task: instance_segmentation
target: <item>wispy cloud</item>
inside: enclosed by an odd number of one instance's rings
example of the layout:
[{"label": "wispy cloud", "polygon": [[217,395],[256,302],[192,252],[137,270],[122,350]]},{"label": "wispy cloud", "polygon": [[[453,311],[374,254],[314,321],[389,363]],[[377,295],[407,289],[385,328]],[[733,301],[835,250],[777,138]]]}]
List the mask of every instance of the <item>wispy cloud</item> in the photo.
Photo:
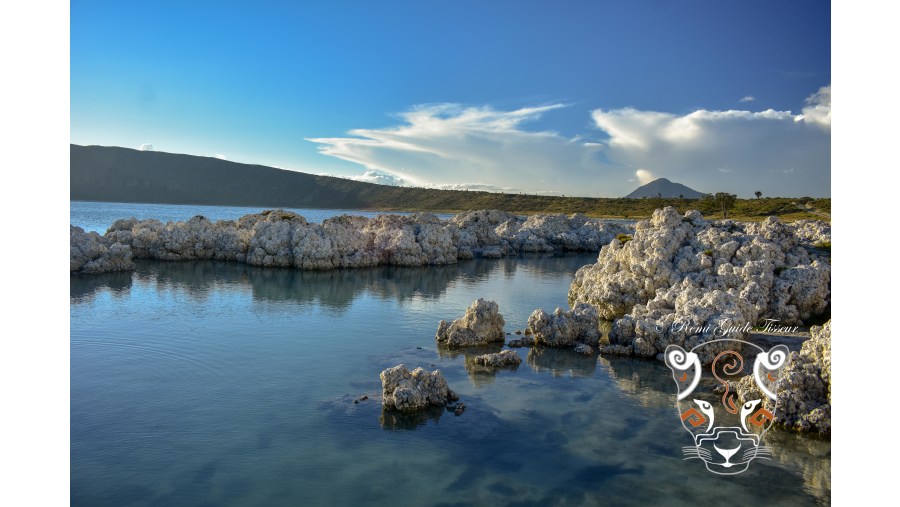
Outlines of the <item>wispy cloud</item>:
[{"label": "wispy cloud", "polygon": [[223,160],[228,160],[228,158],[226,156],[222,154],[217,153],[213,155],[215,158]]},{"label": "wispy cloud", "polygon": [[580,138],[566,138],[552,131],[526,131],[522,125],[564,106],[556,104],[502,111],[487,107],[465,107],[453,104],[419,106],[399,115],[404,125],[382,129],[360,129],[349,131],[352,137],[308,139],[318,145],[321,153],[363,165],[368,170],[390,175],[416,186],[423,186],[483,189],[517,189],[598,195],[601,191],[606,168],[595,159],[595,153],[603,148],[600,144],[587,142]]},{"label": "wispy cloud", "polygon": [[140,151],[153,151],[153,144],[149,143],[143,143],[139,148]]},{"label": "wispy cloud", "polygon": [[751,95],[747,95],[739,99],[739,102],[743,103],[756,101],[755,100],[755,98]]},{"label": "wispy cloud", "polygon": [[[642,184],[662,176],[705,192],[726,191],[747,194],[758,188],[768,195],[830,195],[830,87],[824,87],[809,97],[801,114],[770,109],[762,111],[733,110],[721,111],[697,110],[684,115],[627,108],[609,110],[597,109],[590,112],[598,139],[583,135],[569,138],[548,130],[527,130],[527,124],[565,106],[556,104],[502,111],[487,106],[467,107],[454,104],[421,105],[399,115],[401,125],[387,128],[352,130],[347,137],[308,139],[318,144],[320,153],[360,164],[368,171],[355,179],[363,181],[389,181],[423,187],[484,189],[580,195],[622,196],[634,189],[634,178]],[[768,172],[780,172],[780,177],[765,177]]]}]

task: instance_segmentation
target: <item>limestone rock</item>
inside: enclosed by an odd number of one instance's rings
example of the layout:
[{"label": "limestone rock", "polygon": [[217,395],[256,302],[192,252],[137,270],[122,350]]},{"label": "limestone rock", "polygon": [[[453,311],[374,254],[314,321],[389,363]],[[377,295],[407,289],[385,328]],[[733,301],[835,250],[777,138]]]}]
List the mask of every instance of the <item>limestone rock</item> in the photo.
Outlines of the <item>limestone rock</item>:
[{"label": "limestone rock", "polygon": [[380,375],[383,393],[383,408],[388,409],[393,409],[405,411],[426,409],[431,406],[442,406],[459,398],[449,388],[443,376],[439,370],[429,372],[421,368],[417,368],[411,372],[402,364],[383,371]]},{"label": "limestone rock", "polygon": [[533,337],[535,344],[553,347],[567,347],[574,346],[579,343],[596,345],[599,341],[599,316],[596,308],[586,303],[579,303],[571,311],[563,311],[558,307],[553,314],[549,314],[542,309],[535,310],[528,319],[528,329]]},{"label": "limestone rock", "polygon": [[672,343],[688,348],[715,338],[745,338],[750,327],[765,319],[777,319],[780,326],[801,325],[803,321],[826,312],[830,304],[830,254],[818,248],[811,248],[810,241],[823,238],[825,227],[819,223],[805,222],[790,226],[771,216],[761,223],[741,223],[728,220],[709,222],[698,211],[689,211],[682,216],[672,207],[655,210],[651,219],[637,222],[632,240],[625,242],[614,240],[602,247],[596,263],[579,269],[569,291],[570,304],[588,303],[596,307],[602,319],[615,320],[606,352],[617,350],[646,357],[656,356]]},{"label": "limestone rock", "polygon": [[112,240],[93,232],[86,233],[82,228],[70,225],[70,273],[78,273],[91,274],[115,271],[122,271],[134,269],[134,264],[132,260],[132,252],[129,246],[113,242]]},{"label": "limestone rock", "polygon": [[[803,343],[800,352],[792,352],[789,364],[779,379],[777,386],[778,399],[775,414],[775,421],[787,428],[830,435],[831,427],[831,320],[823,326],[814,326],[810,329],[811,338]],[[736,390],[743,401],[757,399],[762,396],[751,376],[746,376],[738,384]]]},{"label": "limestone rock", "polygon": [[498,367],[515,366],[521,364],[522,360],[515,351],[507,349],[497,353],[491,354],[487,354],[476,356],[474,360],[476,365],[480,366],[496,368]]},{"label": "limestone rock", "polygon": [[450,347],[463,347],[483,345],[495,342],[503,342],[505,338],[503,330],[505,322],[499,311],[498,303],[480,298],[467,307],[464,316],[449,323],[444,320],[440,321],[435,340],[440,344]]},{"label": "limestone rock", "polygon": [[320,270],[391,265],[413,266],[450,264],[477,256],[493,258],[525,252],[548,252],[568,250],[597,251],[619,233],[631,231],[629,226],[590,219],[582,215],[535,215],[527,218],[500,211],[485,210],[462,213],[444,221],[429,213],[419,213],[406,216],[387,214],[373,218],[345,215],[329,218],[319,224],[309,223],[302,216],[284,210],[268,210],[237,219],[214,222],[198,215],[187,221],[163,223],[157,220],[119,219],[112,224],[105,236],[109,242],[129,246],[134,257],[167,260],[211,259],[237,261],[264,267],[292,267],[309,270]]}]

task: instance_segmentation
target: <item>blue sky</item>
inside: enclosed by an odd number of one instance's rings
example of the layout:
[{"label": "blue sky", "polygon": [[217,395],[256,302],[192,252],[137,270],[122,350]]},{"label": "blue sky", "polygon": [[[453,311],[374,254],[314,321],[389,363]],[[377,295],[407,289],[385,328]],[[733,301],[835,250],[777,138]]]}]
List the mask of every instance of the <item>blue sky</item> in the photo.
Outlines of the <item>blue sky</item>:
[{"label": "blue sky", "polygon": [[482,188],[573,195],[620,196],[653,177],[666,177],[702,191],[730,191],[747,197],[759,188],[766,195],[830,195],[830,3],[822,2],[625,1],[621,2],[259,2],[254,5],[213,2],[89,2],[71,1],[71,143],[138,147],[149,142],[155,150],[211,156],[370,181],[421,186]]}]

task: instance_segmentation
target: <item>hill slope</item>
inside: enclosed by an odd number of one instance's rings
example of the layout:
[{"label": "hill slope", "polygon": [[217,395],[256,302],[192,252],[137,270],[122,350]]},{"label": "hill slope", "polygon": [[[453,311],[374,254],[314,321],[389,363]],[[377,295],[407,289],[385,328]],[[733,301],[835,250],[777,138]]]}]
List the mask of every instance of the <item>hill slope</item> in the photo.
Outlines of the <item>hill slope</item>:
[{"label": "hill slope", "polygon": [[[657,199],[565,197],[385,186],[332,177],[320,176],[257,165],[243,164],[213,158],[160,152],[144,152],[126,148],[70,145],[70,199],[91,201],[222,205],[260,207],[316,208],[455,212],[478,209],[495,209],[524,214],[537,213],[584,213],[590,216],[636,218],[649,216],[656,207],[673,206],[681,212],[697,208],[705,214],[719,213],[713,203],[679,198]],[[804,200],[802,210],[792,198],[739,199],[730,216],[758,221],[772,214],[789,219],[820,217],[816,213],[830,213],[830,199]]]},{"label": "hill slope", "polygon": [[630,198],[659,197],[660,193],[663,198],[677,198],[681,197],[689,199],[701,198],[704,194],[681,184],[673,182],[665,178],[660,178],[637,188],[625,197]]}]

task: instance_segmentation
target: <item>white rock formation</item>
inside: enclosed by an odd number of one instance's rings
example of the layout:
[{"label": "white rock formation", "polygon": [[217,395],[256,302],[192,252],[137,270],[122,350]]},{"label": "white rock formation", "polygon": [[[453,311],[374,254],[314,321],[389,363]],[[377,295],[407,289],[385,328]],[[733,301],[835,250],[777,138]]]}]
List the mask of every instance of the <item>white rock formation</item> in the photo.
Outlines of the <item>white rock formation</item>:
[{"label": "white rock formation", "polygon": [[70,273],[78,273],[93,274],[114,271],[121,271],[135,269],[132,260],[132,252],[129,247],[115,242],[94,232],[87,233],[80,227],[70,226]]},{"label": "white rock formation", "polygon": [[596,308],[586,303],[578,303],[571,311],[563,311],[557,307],[553,314],[549,314],[542,309],[535,310],[529,317],[527,329],[533,337],[535,344],[553,347],[570,347],[579,344],[585,344],[596,345],[600,340],[599,327],[599,316]]},{"label": "white rock formation", "polygon": [[383,371],[380,375],[382,384],[383,396],[382,404],[385,409],[393,409],[405,411],[423,409],[432,406],[443,406],[449,402],[458,400],[458,396],[449,389],[446,381],[439,370],[429,372],[421,368],[417,368],[411,372],[402,364]]},{"label": "white rock formation", "polygon": [[213,259],[238,261],[266,267],[291,267],[314,270],[366,267],[384,264],[411,266],[451,264],[474,256],[497,257],[532,251],[547,252],[570,250],[597,251],[619,233],[631,231],[629,227],[588,218],[582,215],[536,215],[526,218],[499,211],[476,211],[461,213],[444,222],[432,214],[420,213],[406,216],[386,214],[374,218],[346,215],[326,219],[320,224],[308,223],[302,216],[282,210],[270,210],[232,220],[212,222],[200,215],[184,222],[163,223],[157,220],[119,219],[107,230],[106,237],[113,242],[130,247],[135,258],[171,260]]},{"label": "white rock formation", "polygon": [[[806,231],[801,239],[794,228],[771,216],[759,224],[728,221],[708,222],[698,211],[689,211],[682,218],[673,207],[655,210],[651,219],[638,222],[632,240],[624,243],[616,240],[602,248],[596,264],[583,267],[578,271],[569,291],[571,305],[586,302],[595,306],[603,319],[616,320],[610,335],[611,346],[604,347],[603,352],[623,352],[644,356],[656,356],[672,343],[688,348],[714,338],[745,338],[748,328],[763,319],[777,319],[779,325],[799,325],[804,320],[823,313],[830,303],[830,255],[826,251],[808,247],[809,237],[818,237]],[[804,222],[799,227],[805,231],[816,228]]]},{"label": "white rock formation", "polygon": [[476,365],[493,368],[519,365],[522,361],[516,352],[512,350],[507,349],[497,353],[480,355],[475,357],[474,361]]},{"label": "white rock formation", "polygon": [[503,330],[505,322],[499,311],[498,303],[480,298],[468,307],[462,317],[449,323],[445,320],[441,320],[435,337],[438,344],[453,348],[485,345],[495,342],[502,342],[506,339]]},{"label": "white rock formation", "polygon": [[[823,326],[814,326],[810,329],[811,338],[802,344],[801,352],[792,352],[790,362],[777,383],[778,398],[775,414],[775,421],[790,429],[827,434],[831,432],[831,320]],[[751,376],[742,378],[738,385],[737,392],[743,401],[758,399],[762,396]]]}]

